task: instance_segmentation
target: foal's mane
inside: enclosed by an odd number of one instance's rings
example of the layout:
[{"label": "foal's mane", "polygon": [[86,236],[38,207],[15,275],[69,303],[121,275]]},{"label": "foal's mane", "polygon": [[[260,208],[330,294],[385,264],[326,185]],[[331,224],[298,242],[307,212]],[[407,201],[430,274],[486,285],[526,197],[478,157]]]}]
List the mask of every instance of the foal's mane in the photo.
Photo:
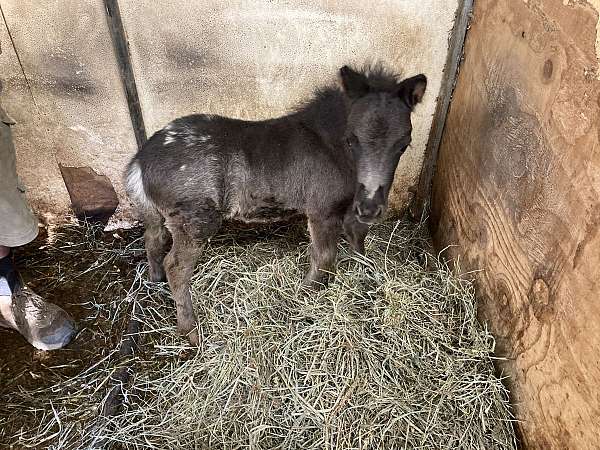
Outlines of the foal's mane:
[{"label": "foal's mane", "polygon": [[[382,63],[365,64],[359,68],[349,66],[351,69],[365,77],[369,86],[371,92],[394,92],[399,81],[401,81],[401,73],[395,72],[384,66]],[[343,92],[341,87],[341,83],[334,85],[328,85],[316,88],[311,98],[298,104],[292,111],[298,113],[317,110],[332,102],[343,98]]]},{"label": "foal's mane", "polygon": [[399,81],[401,81],[401,73],[393,71],[386,67],[380,62],[373,64],[365,64],[359,69],[350,66],[351,69],[366,77],[371,92],[394,92]]}]

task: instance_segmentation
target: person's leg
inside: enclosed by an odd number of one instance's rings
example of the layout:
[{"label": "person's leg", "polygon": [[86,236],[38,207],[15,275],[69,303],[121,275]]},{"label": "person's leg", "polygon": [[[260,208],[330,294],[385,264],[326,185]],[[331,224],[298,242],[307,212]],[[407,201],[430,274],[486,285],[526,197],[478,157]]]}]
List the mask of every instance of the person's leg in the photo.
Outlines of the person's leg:
[{"label": "person's leg", "polygon": [[23,190],[19,185],[16,172],[15,153],[10,126],[12,122],[0,105],[0,307],[0,326],[17,330],[35,347],[44,350],[60,349],[71,340],[75,332],[74,322],[67,312],[55,305],[44,301],[23,283],[14,264],[10,249],[29,243],[38,235],[38,222],[24,199]]}]

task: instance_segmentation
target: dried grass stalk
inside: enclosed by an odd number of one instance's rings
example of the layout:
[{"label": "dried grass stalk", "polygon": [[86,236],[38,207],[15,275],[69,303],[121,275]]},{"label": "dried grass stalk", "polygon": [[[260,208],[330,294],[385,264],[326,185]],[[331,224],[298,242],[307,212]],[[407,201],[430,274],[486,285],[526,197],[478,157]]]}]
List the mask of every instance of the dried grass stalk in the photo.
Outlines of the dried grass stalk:
[{"label": "dried grass stalk", "polygon": [[[494,338],[477,320],[473,284],[431,253],[422,227],[396,221],[373,228],[367,243],[367,257],[356,256],[342,243],[335,281],[319,294],[301,290],[300,281],[307,264],[305,229],[273,230],[269,239],[248,230],[215,238],[206,248],[191,286],[204,338],[202,348],[194,351],[176,334],[174,309],[165,284],[147,283],[144,264],[139,265],[128,293],[115,304],[96,305],[112,321],[121,323],[131,301],[143,301],[146,306],[143,316],[146,348],[131,361],[120,361],[112,352],[76,377],[63,380],[51,390],[14,393],[8,405],[16,413],[24,408],[35,417],[38,428],[21,430],[11,438],[16,445],[29,446],[44,443],[52,448],[93,448],[100,443],[126,448],[278,449],[516,449],[508,392],[495,374],[492,359]],[[135,372],[132,385],[123,387],[125,406],[119,415],[103,420],[97,413],[110,375],[125,362]]]}]

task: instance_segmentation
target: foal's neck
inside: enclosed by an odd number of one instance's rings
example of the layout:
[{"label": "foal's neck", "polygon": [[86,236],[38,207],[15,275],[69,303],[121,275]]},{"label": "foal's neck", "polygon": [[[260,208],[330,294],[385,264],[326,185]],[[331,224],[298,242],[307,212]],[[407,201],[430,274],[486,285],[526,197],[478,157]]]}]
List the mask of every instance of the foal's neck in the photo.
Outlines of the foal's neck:
[{"label": "foal's neck", "polygon": [[316,92],[315,98],[298,111],[298,115],[301,123],[316,133],[321,139],[326,146],[332,149],[339,149],[344,148],[343,141],[346,128],[349,109],[348,101],[339,88],[328,88]]}]

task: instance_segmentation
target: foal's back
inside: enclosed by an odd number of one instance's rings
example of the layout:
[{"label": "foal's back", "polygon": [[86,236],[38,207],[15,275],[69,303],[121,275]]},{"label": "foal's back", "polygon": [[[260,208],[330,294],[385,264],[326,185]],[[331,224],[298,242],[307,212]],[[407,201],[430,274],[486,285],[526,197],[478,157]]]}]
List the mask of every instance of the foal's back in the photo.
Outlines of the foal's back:
[{"label": "foal's back", "polygon": [[170,217],[208,214],[210,209],[218,212],[221,220],[234,219],[249,222],[269,222],[285,219],[296,214],[320,213],[329,208],[339,208],[350,202],[352,194],[350,174],[345,172],[342,157],[335,147],[327,146],[316,132],[305,126],[298,116],[293,114],[281,118],[263,121],[246,121],[210,115],[194,115],[177,119],[153,135],[131,162],[130,173],[139,170],[147,202],[160,211],[168,223]]}]

